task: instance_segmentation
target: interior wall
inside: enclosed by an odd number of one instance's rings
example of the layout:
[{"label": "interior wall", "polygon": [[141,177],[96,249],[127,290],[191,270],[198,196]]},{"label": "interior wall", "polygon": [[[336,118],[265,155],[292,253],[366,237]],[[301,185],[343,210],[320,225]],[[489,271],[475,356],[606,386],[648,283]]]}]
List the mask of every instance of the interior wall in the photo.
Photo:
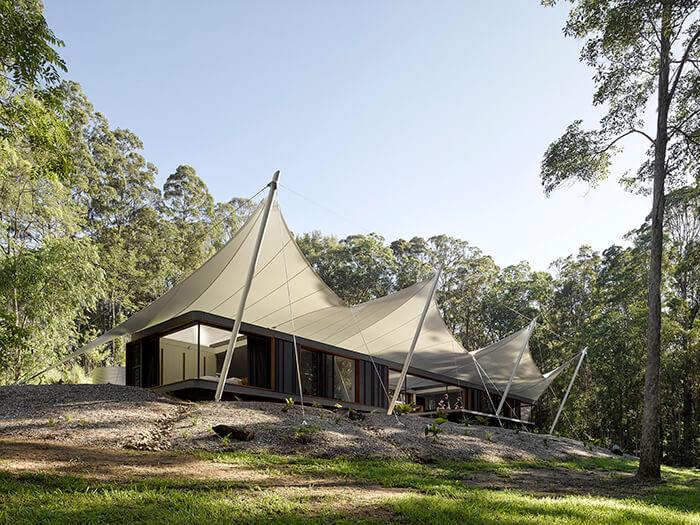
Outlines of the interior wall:
[{"label": "interior wall", "polygon": [[[201,347],[200,357],[201,361],[200,366],[201,372],[201,376],[216,376],[217,369],[216,358],[216,352],[221,350],[221,348],[215,349],[205,346]],[[225,352],[225,346],[224,349]]]},{"label": "interior wall", "polygon": [[[197,345],[184,343],[164,338],[160,338],[160,349],[162,362],[161,377],[161,384],[168,384],[189,379],[193,379],[197,378]],[[184,376],[183,373],[183,354],[185,359]]]}]

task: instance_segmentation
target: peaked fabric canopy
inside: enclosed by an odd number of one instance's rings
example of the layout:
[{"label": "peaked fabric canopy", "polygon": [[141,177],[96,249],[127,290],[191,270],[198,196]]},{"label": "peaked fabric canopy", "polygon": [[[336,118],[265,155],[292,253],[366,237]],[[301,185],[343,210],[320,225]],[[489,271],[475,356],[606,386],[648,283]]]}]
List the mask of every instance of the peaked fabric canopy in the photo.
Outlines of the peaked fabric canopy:
[{"label": "peaked fabric canopy", "polygon": [[[275,202],[271,209],[254,277],[242,320],[247,323],[277,330],[324,343],[400,363],[405,359],[422,310],[430,293],[432,280],[419,282],[393,294],[351,307],[345,304],[322,280],[304,257]],[[70,358],[121,336],[128,336],[189,311],[201,311],[232,318],[239,304],[263,213],[261,204],[226,245],[191,275],[154,302],[74,354]],[[412,367],[447,376],[458,383],[482,384],[474,362],[475,358],[493,385],[502,391],[507,383],[521,349],[528,344],[530,333],[527,327],[491,345],[471,353],[467,352],[455,338],[443,321],[436,303],[433,298],[411,362]],[[511,394],[534,402],[564,368],[557,369],[542,375],[526,349],[515,374]]]}]

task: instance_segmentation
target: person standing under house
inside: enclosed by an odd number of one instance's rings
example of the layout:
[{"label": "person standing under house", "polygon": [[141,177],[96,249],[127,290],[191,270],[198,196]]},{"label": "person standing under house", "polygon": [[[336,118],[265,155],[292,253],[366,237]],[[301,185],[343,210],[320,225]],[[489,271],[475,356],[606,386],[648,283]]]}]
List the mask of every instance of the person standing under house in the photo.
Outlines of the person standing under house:
[{"label": "person standing under house", "polygon": [[449,396],[446,392],[442,397],[440,401],[438,402],[437,409],[440,410],[449,410],[450,408]]}]

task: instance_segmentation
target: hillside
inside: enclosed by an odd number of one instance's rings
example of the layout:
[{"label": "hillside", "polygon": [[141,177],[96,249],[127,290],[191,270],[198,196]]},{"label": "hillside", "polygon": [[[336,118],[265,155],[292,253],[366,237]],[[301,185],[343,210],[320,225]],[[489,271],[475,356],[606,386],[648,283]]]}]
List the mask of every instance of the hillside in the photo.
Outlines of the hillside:
[{"label": "hillside", "polygon": [[[634,478],[635,458],[612,458],[607,451],[565,439],[479,426],[447,423],[436,441],[425,437],[422,429],[429,420],[414,416],[390,417],[376,412],[361,420],[350,419],[346,410],[331,411],[307,406],[304,416],[299,405],[284,411],[283,405],[257,402],[188,403],[136,388],[105,385],[1,386],[0,400],[0,522],[17,524],[94,523],[287,523],[525,524],[700,524],[700,473],[694,470],[665,468],[662,483],[640,483]],[[217,438],[210,427],[221,423],[237,425],[256,432],[253,441],[243,443]]]},{"label": "hillside", "polygon": [[[276,454],[300,454],[308,457],[405,458],[421,461],[442,460],[559,460],[610,456],[608,452],[573,440],[470,424],[466,425],[450,422],[442,424],[443,431],[435,440],[424,437],[424,428],[432,420],[408,415],[397,417],[378,412],[368,414],[361,420],[350,420],[347,409],[330,410],[306,406],[304,412],[299,404],[287,410],[283,404],[262,402],[186,402],[133,387],[106,385],[24,385],[0,387],[0,438],[42,440],[81,446],[154,450],[194,451],[198,450],[219,451],[223,450],[260,451]],[[217,424],[236,425],[256,433],[251,442],[222,441],[210,429]]]}]

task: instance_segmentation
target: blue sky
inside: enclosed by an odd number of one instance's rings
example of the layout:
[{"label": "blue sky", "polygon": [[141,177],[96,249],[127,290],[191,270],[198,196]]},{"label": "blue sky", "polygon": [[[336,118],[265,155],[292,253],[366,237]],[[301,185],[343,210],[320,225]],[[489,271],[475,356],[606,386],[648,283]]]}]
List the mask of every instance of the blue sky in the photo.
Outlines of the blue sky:
[{"label": "blue sky", "polygon": [[[562,37],[565,8],[542,8],[537,0],[419,2],[406,0],[221,2],[44,0],[49,25],[67,44],[61,52],[69,67],[67,77],[79,82],[97,110],[105,114],[114,127],[127,127],[143,138],[145,157],[159,167],[159,185],[181,164],[192,164],[218,200],[255,194],[277,168],[282,169],[282,183],[307,199],[283,188],[279,196],[289,224],[297,233],[316,229],[339,236],[373,230],[389,240],[442,233],[465,239],[504,265],[527,259],[536,269],[546,269],[553,259],[575,252],[584,243],[603,250],[642,222],[651,205],[646,198],[627,194],[618,187],[616,177],[594,190],[578,185],[544,198],[539,181],[539,164],[546,147],[576,117],[593,126],[601,113],[591,105],[592,71],[578,61],[580,43]],[[615,175],[636,167],[644,145],[629,141],[624,155],[615,163]]]}]

